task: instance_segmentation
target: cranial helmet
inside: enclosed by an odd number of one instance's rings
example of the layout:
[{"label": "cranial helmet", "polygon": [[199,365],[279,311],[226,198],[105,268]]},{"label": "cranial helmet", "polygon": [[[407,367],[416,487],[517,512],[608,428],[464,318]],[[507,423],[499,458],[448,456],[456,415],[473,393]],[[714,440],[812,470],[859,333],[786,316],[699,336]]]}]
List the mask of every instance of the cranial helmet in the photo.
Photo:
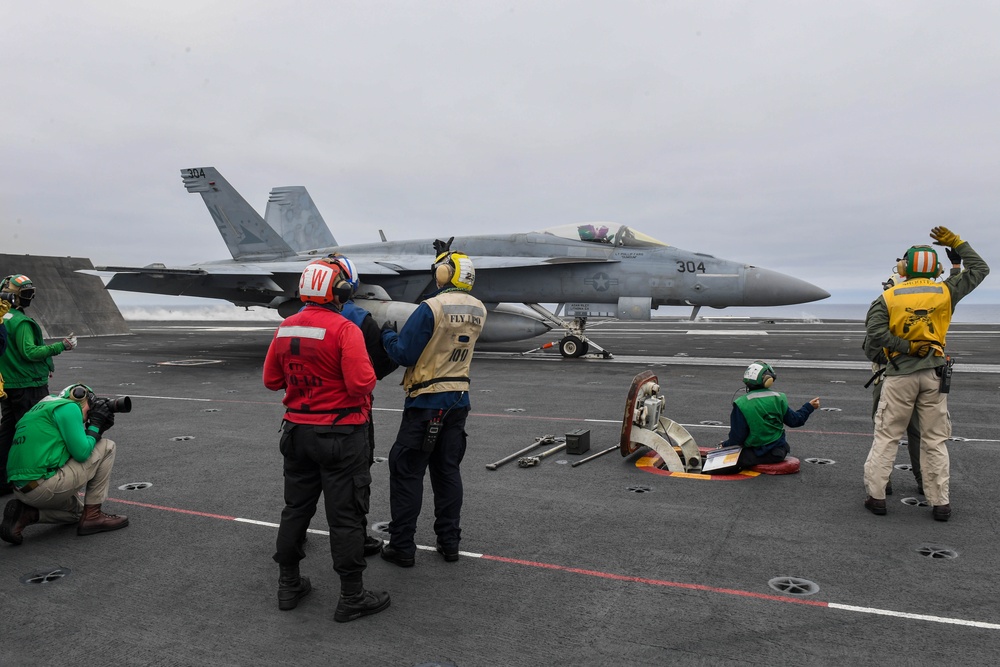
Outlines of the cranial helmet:
[{"label": "cranial helmet", "polygon": [[92,405],[95,395],[92,389],[88,386],[81,383],[77,383],[69,386],[60,391],[58,395],[60,398],[69,399],[82,404],[85,400]]},{"label": "cranial helmet", "polygon": [[882,283],[883,290],[887,290],[905,281],[905,277],[902,276],[894,269],[888,278],[884,281]]},{"label": "cranial helmet", "polygon": [[762,388],[769,388],[773,383],[776,378],[776,374],[773,368],[766,362],[759,360],[755,360],[746,369],[743,376],[743,381],[748,390]]},{"label": "cranial helmet", "polygon": [[448,251],[438,255],[433,263],[432,268],[436,282],[440,286],[449,284],[458,289],[469,291],[473,288],[475,281],[475,270],[471,259],[464,253]]},{"label": "cranial helmet", "polygon": [[348,257],[341,255],[334,255],[333,257],[342,270],[344,275],[344,279],[351,285],[352,295],[357,292],[359,285],[359,276],[355,265]]},{"label": "cranial helmet", "polygon": [[909,247],[902,259],[898,260],[896,271],[907,278],[935,278],[942,273],[942,268],[938,260],[937,252],[933,247],[925,245]]},{"label": "cranial helmet", "polygon": [[22,274],[16,274],[5,277],[0,284],[0,292],[7,292],[13,294],[16,298],[17,303],[13,304],[21,308],[28,307],[35,294],[35,288],[30,278]]},{"label": "cranial helmet", "polygon": [[302,272],[299,285],[299,295],[301,300],[308,303],[341,305],[350,299],[352,295],[351,285],[345,278],[343,269],[337,259],[326,257],[309,263]]}]

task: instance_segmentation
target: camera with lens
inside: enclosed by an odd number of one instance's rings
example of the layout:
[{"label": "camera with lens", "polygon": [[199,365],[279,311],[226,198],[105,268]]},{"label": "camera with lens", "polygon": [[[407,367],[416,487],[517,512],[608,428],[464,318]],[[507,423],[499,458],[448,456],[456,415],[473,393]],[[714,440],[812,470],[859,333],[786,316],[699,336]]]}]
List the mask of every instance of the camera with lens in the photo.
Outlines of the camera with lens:
[{"label": "camera with lens", "polygon": [[94,397],[91,402],[95,406],[99,404],[107,406],[112,413],[129,413],[132,409],[132,404],[129,396],[116,397],[118,398]]}]

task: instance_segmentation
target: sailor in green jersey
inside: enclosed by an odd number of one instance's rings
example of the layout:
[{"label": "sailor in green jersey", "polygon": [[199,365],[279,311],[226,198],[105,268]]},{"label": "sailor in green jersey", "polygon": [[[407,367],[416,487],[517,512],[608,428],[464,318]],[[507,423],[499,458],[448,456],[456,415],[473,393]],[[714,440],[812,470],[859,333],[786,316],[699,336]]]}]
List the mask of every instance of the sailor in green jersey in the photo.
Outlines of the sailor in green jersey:
[{"label": "sailor in green jersey", "polygon": [[716,473],[731,473],[760,464],[777,463],[785,459],[789,452],[784,426],[797,427],[804,425],[814,410],[820,408],[820,398],[814,398],[796,411],[789,409],[786,395],[770,388],[777,377],[773,368],[765,362],[758,360],[750,364],[742,376],[747,392],[734,400],[730,420],[730,436],[719,447],[742,446],[736,466],[712,471]]},{"label": "sailor in green jersey", "polygon": [[[7,464],[8,473],[15,498],[7,503],[0,528],[0,539],[15,545],[22,544],[24,528],[35,523],[78,523],[78,536],[114,530],[128,526],[128,517],[105,514],[100,507],[107,497],[115,454],[115,443],[103,435],[115,422],[108,399],[97,399],[87,385],[78,384],[67,387],[58,394],[41,399],[18,423]],[[86,487],[83,501],[77,496],[80,487]]]}]

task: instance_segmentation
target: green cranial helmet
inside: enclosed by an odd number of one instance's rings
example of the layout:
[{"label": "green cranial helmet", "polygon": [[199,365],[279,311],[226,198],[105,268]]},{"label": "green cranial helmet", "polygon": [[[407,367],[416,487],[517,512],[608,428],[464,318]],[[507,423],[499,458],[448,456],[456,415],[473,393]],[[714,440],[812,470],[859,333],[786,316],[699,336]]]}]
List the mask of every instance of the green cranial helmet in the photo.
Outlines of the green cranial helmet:
[{"label": "green cranial helmet", "polygon": [[911,246],[906,252],[904,261],[905,265],[901,273],[905,272],[906,278],[935,278],[943,272],[935,249],[929,245]]},{"label": "green cranial helmet", "polygon": [[69,399],[81,403],[85,400],[92,405],[95,395],[93,391],[89,386],[80,383],[68,386],[58,393],[59,398]]},{"label": "green cranial helmet", "polygon": [[22,274],[14,274],[6,277],[0,283],[0,293],[7,293],[13,295],[16,303],[12,304],[23,309],[29,305],[35,294],[35,288],[30,278]]},{"label": "green cranial helmet", "polygon": [[759,360],[755,360],[746,369],[743,376],[743,381],[749,391],[750,389],[769,388],[776,378],[776,374],[773,368],[766,362]]}]

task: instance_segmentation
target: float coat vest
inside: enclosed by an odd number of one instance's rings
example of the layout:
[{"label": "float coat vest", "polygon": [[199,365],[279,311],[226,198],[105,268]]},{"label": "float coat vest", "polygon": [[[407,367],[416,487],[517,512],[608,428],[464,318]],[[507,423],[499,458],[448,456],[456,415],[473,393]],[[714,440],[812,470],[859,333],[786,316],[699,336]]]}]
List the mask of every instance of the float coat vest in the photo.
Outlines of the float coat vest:
[{"label": "float coat vest", "polygon": [[735,399],[734,403],[746,419],[748,426],[749,434],[744,443],[745,447],[757,448],[766,446],[781,438],[784,431],[784,417],[788,407],[786,395],[780,392],[769,390],[751,390],[750,392]]},{"label": "float coat vest", "polygon": [[[54,371],[54,364],[51,357],[61,352],[63,348],[61,343],[45,345],[40,326],[32,319],[19,310],[12,308],[4,317],[4,325],[8,332],[8,341],[7,350],[0,357],[0,373],[4,376],[6,389],[17,389],[47,386],[50,373]],[[16,342],[22,328],[26,328],[33,343],[44,357],[35,359],[27,357]]]},{"label": "float coat vest", "polygon": [[486,309],[483,303],[464,290],[446,290],[425,301],[433,315],[435,323],[433,333],[415,365],[406,369],[402,383],[409,398],[423,394],[456,391],[468,391],[470,384],[469,375],[474,346],[482,330],[486,316]]},{"label": "float coat vest", "polygon": [[[48,396],[31,408],[19,421],[15,430],[12,447],[7,462],[8,478],[15,483],[31,481],[52,476],[70,460],[70,454],[63,436],[58,427],[53,412],[58,408],[67,404],[80,405],[74,400]],[[82,410],[79,417],[82,424]]]},{"label": "float coat vest", "polygon": [[[911,341],[927,341],[933,343],[935,356],[943,356],[946,336],[952,316],[952,304],[950,290],[943,284],[927,278],[912,278],[883,292],[889,318],[889,330],[896,336]],[[886,351],[890,358],[902,353],[896,352],[891,354]]]}]

